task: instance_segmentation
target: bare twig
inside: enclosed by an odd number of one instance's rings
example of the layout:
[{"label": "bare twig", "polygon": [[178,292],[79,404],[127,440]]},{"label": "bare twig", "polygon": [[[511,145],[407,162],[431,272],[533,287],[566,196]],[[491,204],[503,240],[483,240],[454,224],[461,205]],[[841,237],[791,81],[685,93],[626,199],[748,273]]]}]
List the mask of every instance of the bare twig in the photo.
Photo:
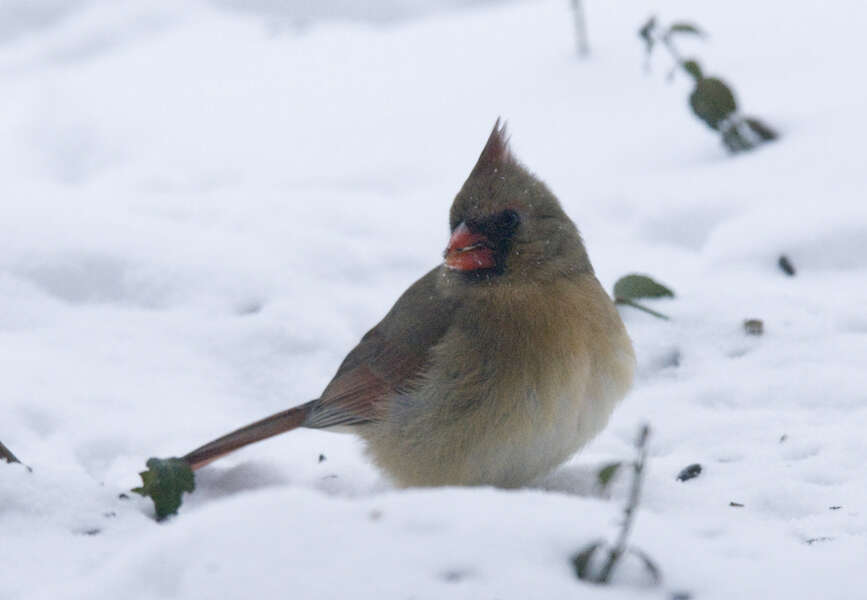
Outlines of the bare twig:
[{"label": "bare twig", "polygon": [[573,11],[577,51],[579,56],[583,58],[588,56],[590,51],[589,46],[585,15],[582,0],[571,0]]},{"label": "bare twig", "polygon": [[0,441],[0,459],[4,459],[9,463],[20,463],[19,459]]},{"label": "bare twig", "polygon": [[668,316],[659,312],[653,310],[643,305],[638,303],[631,299],[625,298],[616,298],[615,303],[620,304],[627,305],[643,311],[664,320],[671,320]]},{"label": "bare twig", "polygon": [[634,473],[628,502],[624,510],[624,520],[616,542],[609,552],[608,557],[599,574],[597,581],[601,583],[608,583],[614,568],[621,557],[627,550],[626,542],[634,520],[635,512],[640,500],[640,492],[647,452],[646,446],[650,428],[643,424],[636,442],[638,453],[637,459],[633,464]]},{"label": "bare twig", "polygon": [[[661,581],[661,572],[652,559],[640,549],[627,546],[627,540],[631,530],[640,498],[640,493],[647,454],[647,442],[649,435],[649,426],[642,425],[636,443],[638,454],[632,465],[634,472],[628,501],[624,511],[624,517],[618,537],[614,545],[609,547],[604,540],[597,540],[589,544],[570,558],[577,578],[599,584],[609,584],[614,569],[624,554],[630,553],[639,558],[656,585]],[[602,553],[608,546],[607,555],[598,574],[591,566],[593,556],[598,550]]]},{"label": "bare twig", "polygon": [[674,62],[674,64],[667,77],[668,81],[672,81],[678,68],[683,68],[684,61],[680,53],[674,43],[670,34],[668,33],[661,37],[662,44],[669,52]]}]

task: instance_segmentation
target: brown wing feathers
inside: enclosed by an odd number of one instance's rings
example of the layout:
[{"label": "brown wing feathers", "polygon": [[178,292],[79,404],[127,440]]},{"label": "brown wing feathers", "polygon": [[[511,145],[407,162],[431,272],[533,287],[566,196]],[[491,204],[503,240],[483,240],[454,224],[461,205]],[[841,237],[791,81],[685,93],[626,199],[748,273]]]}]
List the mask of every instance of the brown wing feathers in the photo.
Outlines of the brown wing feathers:
[{"label": "brown wing feathers", "polygon": [[351,351],[320,398],[270,416],[223,436],[183,456],[194,470],[244,446],[299,427],[320,428],[359,425],[386,417],[385,402],[392,394],[402,391],[424,370],[432,347],[440,340],[447,329],[454,304],[440,297],[435,288],[435,279],[439,269],[434,269],[408,289],[382,321],[362,338],[361,342]]}]

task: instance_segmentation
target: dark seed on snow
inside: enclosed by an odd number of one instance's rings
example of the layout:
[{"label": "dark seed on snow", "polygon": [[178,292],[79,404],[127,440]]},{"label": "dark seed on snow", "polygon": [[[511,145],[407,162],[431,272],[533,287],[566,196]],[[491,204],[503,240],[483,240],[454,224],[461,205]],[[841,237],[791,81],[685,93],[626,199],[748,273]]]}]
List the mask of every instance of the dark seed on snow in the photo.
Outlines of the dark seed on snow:
[{"label": "dark seed on snow", "polygon": [[783,272],[789,276],[793,276],[796,274],[796,270],[794,266],[790,260],[786,255],[781,255],[778,260],[778,266]]},{"label": "dark seed on snow", "polygon": [[686,466],[681,470],[677,477],[677,481],[686,481],[697,477],[701,474],[702,470],[702,466],[697,463]]},{"label": "dark seed on snow", "polygon": [[746,319],[743,324],[744,329],[747,334],[757,336],[762,335],[764,332],[763,321],[759,319]]}]

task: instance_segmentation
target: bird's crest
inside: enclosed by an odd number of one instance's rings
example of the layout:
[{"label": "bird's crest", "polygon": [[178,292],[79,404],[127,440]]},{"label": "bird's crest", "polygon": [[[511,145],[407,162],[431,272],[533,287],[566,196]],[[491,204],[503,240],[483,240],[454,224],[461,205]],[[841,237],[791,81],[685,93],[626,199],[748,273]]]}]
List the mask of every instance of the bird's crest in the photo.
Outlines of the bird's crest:
[{"label": "bird's crest", "polygon": [[498,117],[491,133],[485,145],[473,170],[473,173],[493,170],[514,160],[509,147],[509,137],[507,133],[507,125]]}]

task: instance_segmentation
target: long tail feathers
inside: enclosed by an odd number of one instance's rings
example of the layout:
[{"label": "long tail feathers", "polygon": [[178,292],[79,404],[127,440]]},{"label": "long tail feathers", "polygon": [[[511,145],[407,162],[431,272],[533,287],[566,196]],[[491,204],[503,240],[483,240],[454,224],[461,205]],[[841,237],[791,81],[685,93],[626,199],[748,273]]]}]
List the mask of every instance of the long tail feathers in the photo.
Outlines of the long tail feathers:
[{"label": "long tail feathers", "polygon": [[299,427],[303,425],[311,407],[317,400],[309,402],[272,415],[234,431],[203,445],[187,454],[183,458],[194,471],[221,457],[245,446]]}]

